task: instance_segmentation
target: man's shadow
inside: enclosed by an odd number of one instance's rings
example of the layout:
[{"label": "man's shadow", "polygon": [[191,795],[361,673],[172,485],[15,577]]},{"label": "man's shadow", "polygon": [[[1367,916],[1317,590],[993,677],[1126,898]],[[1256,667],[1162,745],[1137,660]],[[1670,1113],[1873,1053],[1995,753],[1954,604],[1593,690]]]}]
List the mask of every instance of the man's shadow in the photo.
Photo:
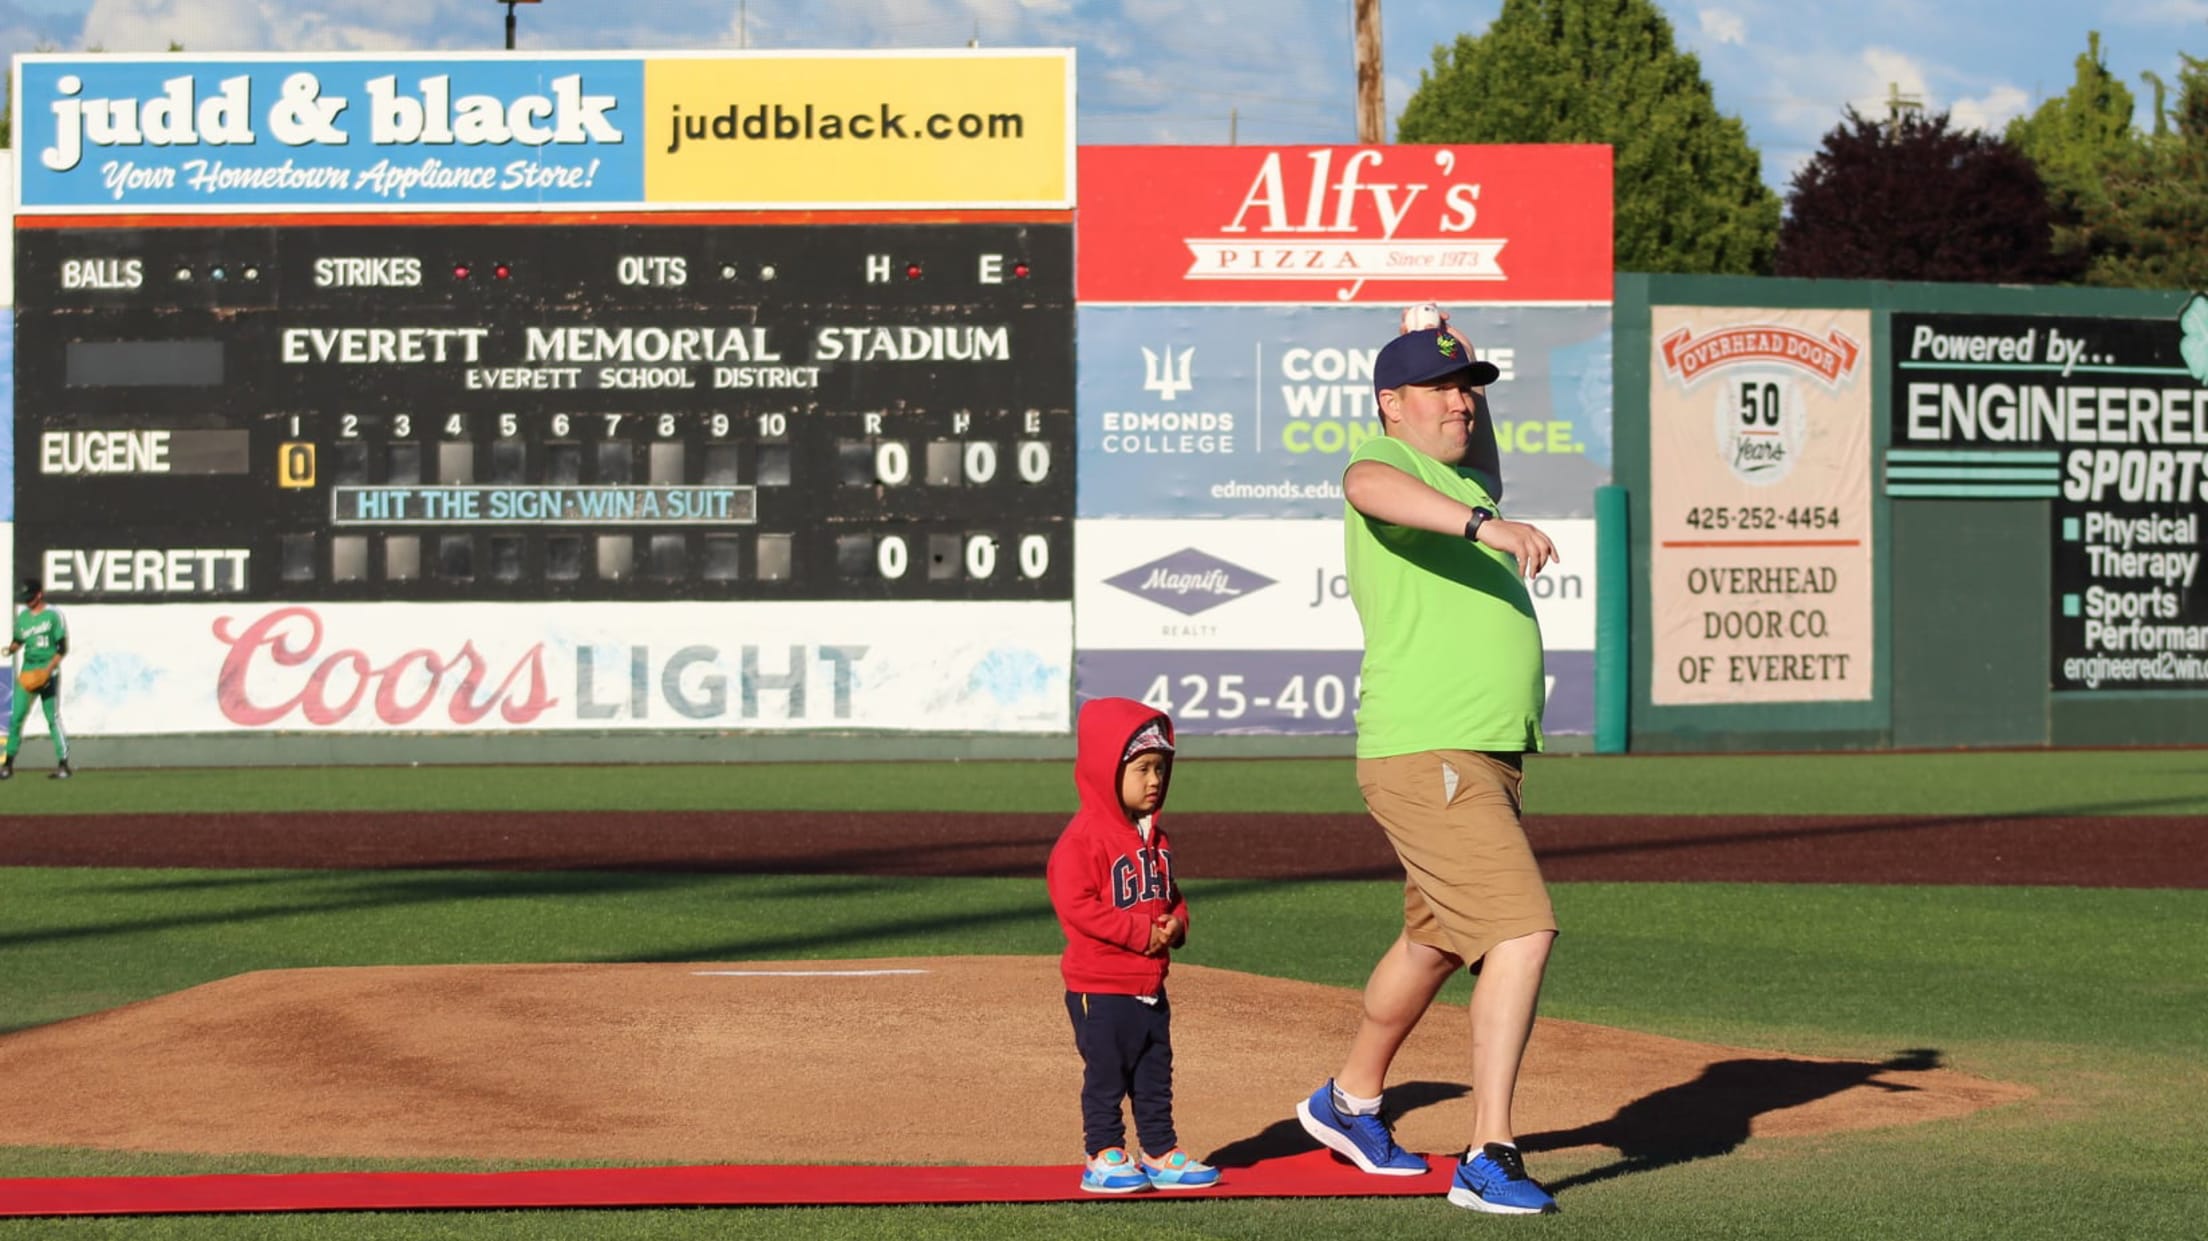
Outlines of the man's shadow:
[{"label": "man's shadow", "polygon": [[[1808,1061],[1781,1057],[1731,1060],[1712,1063],[1695,1080],[1658,1090],[1624,1105],[1611,1118],[1578,1128],[1520,1135],[1520,1149],[1531,1152],[1593,1145],[1614,1148],[1622,1158],[1583,1173],[1545,1183],[1551,1192],[1733,1152],[1749,1137],[1753,1119],[1761,1114],[1806,1104],[1862,1085],[1900,1093],[1917,1087],[1873,1080],[1886,1071],[1927,1071],[1941,1066],[1938,1049],[1904,1049],[1885,1061]],[[1204,1158],[1220,1168],[1243,1168],[1263,1160],[1296,1155],[1320,1149],[1292,1115],[1249,1137],[1226,1144]],[[1385,1113],[1391,1122],[1410,1111],[1470,1094],[1469,1087],[1455,1083],[1416,1081],[1392,1085],[1387,1089]]]},{"label": "man's shadow", "polygon": [[[1286,1157],[1324,1149],[1305,1132],[1291,1107],[1288,1117],[1272,1124],[1255,1135],[1228,1143],[1204,1157],[1204,1161],[1220,1168],[1245,1168],[1263,1160]],[[1390,1085],[1385,1092],[1384,1116],[1392,1122],[1403,1114],[1427,1106],[1468,1095],[1471,1088],[1460,1084],[1425,1081],[1414,1081]]]},{"label": "man's shadow", "polygon": [[1552,1192],[1730,1153],[1748,1139],[1753,1119],[1761,1114],[1802,1105],[1861,1086],[1896,1092],[1916,1091],[1917,1087],[1873,1080],[1882,1073],[1940,1068],[1941,1052],[1920,1048],[1901,1051],[1884,1062],[1833,1062],[1778,1058],[1736,1059],[1712,1063],[1695,1080],[1658,1090],[1624,1105],[1609,1119],[1572,1129],[1521,1135],[1519,1145],[1525,1151],[1554,1150],[1587,1145],[1608,1146],[1619,1152],[1620,1160],[1545,1184]]}]

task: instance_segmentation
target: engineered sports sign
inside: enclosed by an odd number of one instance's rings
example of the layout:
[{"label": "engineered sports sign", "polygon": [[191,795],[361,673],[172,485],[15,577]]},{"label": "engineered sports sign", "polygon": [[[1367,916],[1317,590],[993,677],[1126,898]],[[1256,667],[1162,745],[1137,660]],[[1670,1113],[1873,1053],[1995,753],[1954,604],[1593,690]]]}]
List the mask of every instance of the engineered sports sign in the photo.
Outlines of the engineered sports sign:
[{"label": "engineered sports sign", "polygon": [[1894,405],[1888,461],[1889,494],[1926,499],[2047,501],[2052,529],[2050,685],[2055,691],[2093,692],[2208,688],[2208,581],[2203,581],[2204,514],[2208,514],[2208,299],[2196,295],[2176,319],[1895,314]]}]

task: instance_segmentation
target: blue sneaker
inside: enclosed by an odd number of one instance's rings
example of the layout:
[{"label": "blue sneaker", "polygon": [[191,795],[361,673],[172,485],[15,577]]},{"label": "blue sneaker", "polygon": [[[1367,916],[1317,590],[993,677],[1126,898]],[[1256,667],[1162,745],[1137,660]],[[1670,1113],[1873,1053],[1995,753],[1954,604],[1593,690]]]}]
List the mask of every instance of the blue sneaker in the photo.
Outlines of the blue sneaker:
[{"label": "blue sneaker", "polygon": [[1216,1169],[1192,1158],[1182,1148],[1176,1147],[1164,1155],[1153,1159],[1146,1154],[1142,1162],[1142,1168],[1151,1186],[1162,1190],[1204,1188],[1217,1184],[1220,1175]]},{"label": "blue sneaker", "polygon": [[1111,1147],[1097,1153],[1086,1162],[1080,1188],[1092,1193],[1122,1194],[1142,1191],[1151,1188],[1151,1180],[1122,1147]]},{"label": "blue sneaker", "polygon": [[1397,1146],[1386,1123],[1377,1115],[1345,1115],[1333,1104],[1334,1084],[1331,1079],[1296,1107],[1301,1126],[1316,1140],[1345,1157],[1367,1173],[1394,1176],[1416,1176],[1430,1171],[1425,1160]]},{"label": "blue sneaker", "polygon": [[1489,1142],[1478,1153],[1459,1165],[1447,1198],[1454,1205],[1483,1212],[1501,1214],[1532,1214],[1557,1212],[1558,1208],[1554,1197],[1526,1173],[1520,1153],[1515,1147]]}]

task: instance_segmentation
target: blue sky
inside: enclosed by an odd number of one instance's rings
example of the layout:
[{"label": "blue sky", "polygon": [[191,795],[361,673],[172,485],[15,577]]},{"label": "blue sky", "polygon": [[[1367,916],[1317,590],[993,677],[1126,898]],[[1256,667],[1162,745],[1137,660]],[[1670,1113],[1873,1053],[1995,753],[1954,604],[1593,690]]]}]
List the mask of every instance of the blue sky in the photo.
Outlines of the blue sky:
[{"label": "blue sky", "polygon": [[[1074,46],[1079,52],[1080,141],[1095,143],[1326,143],[1354,141],[1351,0],[543,0],[518,7],[523,50],[867,47]],[[2142,126],[2151,95],[2143,70],[2175,83],[2181,51],[2208,57],[2208,0],[1870,0],[1804,5],[1791,0],[1659,0],[1681,47],[1699,56],[1720,110],[1743,119],[1778,192],[1849,105],[1880,113],[1891,85],[1968,124],[1995,127],[2068,88],[2089,30],[2101,30],[2106,60],[2139,97]],[[498,0],[0,0],[0,49],[158,51],[174,39],[193,52],[273,51],[486,50],[502,47],[506,6]],[[1502,0],[1382,0],[1388,110],[1398,114],[1438,46],[1486,28]]]}]

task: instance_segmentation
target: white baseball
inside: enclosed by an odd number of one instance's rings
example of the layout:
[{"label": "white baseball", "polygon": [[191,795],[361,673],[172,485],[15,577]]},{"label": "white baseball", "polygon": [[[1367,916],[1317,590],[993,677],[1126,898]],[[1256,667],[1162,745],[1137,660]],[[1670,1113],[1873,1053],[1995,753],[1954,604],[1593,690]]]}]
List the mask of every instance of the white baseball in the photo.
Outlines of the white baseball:
[{"label": "white baseball", "polygon": [[1441,328],[1443,321],[1443,313],[1437,304],[1429,302],[1406,307],[1400,314],[1400,331],[1404,333]]}]

